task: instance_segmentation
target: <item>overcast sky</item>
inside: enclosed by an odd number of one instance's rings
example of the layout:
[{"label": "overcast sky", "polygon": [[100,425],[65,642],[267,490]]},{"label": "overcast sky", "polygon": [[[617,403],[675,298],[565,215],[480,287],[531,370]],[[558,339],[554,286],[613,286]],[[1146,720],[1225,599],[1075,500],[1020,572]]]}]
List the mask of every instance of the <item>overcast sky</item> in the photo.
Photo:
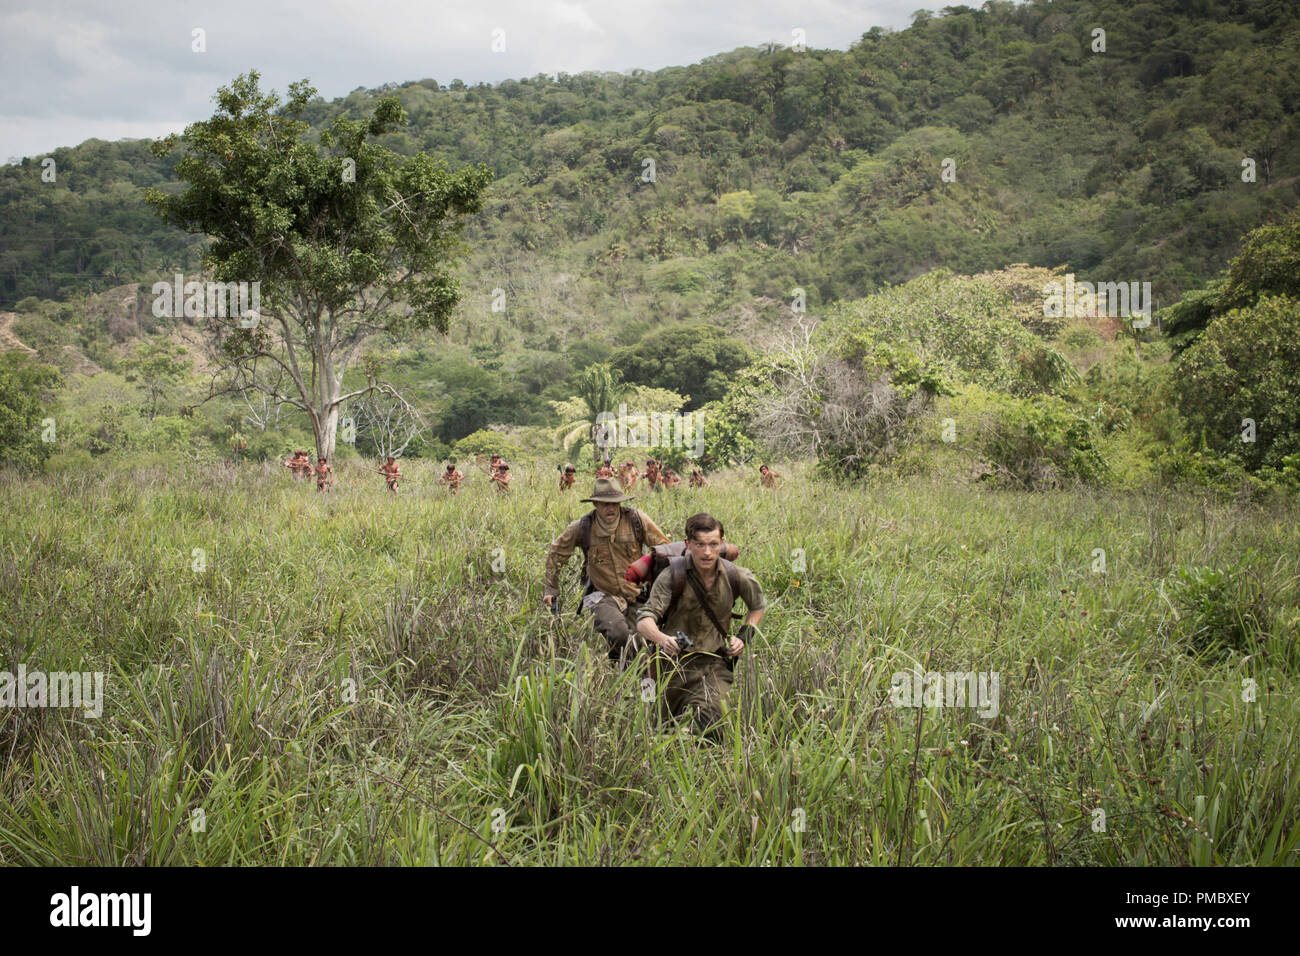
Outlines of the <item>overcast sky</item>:
[{"label": "overcast sky", "polygon": [[[262,72],[262,86],[283,93],[289,82],[306,76],[327,100],[359,88],[431,78],[445,84],[456,78],[475,84],[544,73],[643,69],[692,64],[712,54],[772,41],[789,46],[794,28],[803,29],[808,47],[845,49],[874,25],[903,30],[924,0],[426,0],[314,0],[304,3],[242,0],[203,3],[138,0],[0,0],[0,160],[37,155],[95,137],[109,140],[160,136],[212,115],[214,90],[252,67]],[[194,30],[203,29],[206,51],[195,52]],[[492,51],[494,30],[504,39],[504,52]]]}]

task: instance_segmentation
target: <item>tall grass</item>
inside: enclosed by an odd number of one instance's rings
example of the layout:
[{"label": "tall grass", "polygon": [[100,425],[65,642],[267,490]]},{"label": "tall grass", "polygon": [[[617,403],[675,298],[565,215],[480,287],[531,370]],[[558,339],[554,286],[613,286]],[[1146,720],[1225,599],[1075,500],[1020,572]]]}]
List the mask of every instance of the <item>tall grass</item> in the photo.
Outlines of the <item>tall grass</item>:
[{"label": "tall grass", "polygon": [[[719,475],[710,489],[643,496],[638,503],[674,536],[695,510],[718,514],[770,600],[761,636],[738,666],[723,745],[658,726],[634,672],[614,672],[584,621],[573,618],[575,558],[558,622],[539,609],[545,544],[587,506],[554,491],[553,472],[522,467],[510,497],[497,495],[477,473],[454,499],[418,461],[400,495],[388,496],[379,477],[345,469],[328,496],[258,466],[201,474],[136,468],[37,481],[0,474],[0,670],[106,671],[102,718],[67,709],[0,708],[0,862],[12,864],[882,864],[1286,864],[1298,861],[1300,508],[1080,491],[1030,495],[935,483],[882,481],[852,489],[821,485],[796,466],[776,493],[761,491],[752,475]],[[912,670],[999,672],[999,710],[894,707],[890,677]]]}]

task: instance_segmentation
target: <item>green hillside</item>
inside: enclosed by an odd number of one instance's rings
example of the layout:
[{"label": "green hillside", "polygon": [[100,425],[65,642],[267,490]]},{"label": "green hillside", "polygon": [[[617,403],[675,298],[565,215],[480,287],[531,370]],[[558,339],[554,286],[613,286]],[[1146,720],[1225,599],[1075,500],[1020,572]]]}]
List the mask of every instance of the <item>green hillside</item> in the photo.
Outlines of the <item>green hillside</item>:
[{"label": "green hillside", "polygon": [[[485,425],[557,425],[549,402],[569,399],[580,371],[624,348],[623,373],[643,386],[668,386],[664,364],[647,360],[651,332],[709,322],[759,352],[775,347],[791,323],[789,305],[799,296],[812,315],[940,268],[971,275],[1017,263],[1070,270],[1082,281],[1149,281],[1158,308],[1203,285],[1227,264],[1250,228],[1280,219],[1297,204],[1300,14],[1289,2],[1105,3],[1066,1],[947,8],[898,33],[870,27],[850,50],[742,49],[651,73],[540,76],[477,86],[427,79],[310,103],[305,117],[318,132],[336,117],[367,118],[385,94],[400,97],[408,123],[381,141],[402,155],[426,150],[456,165],[485,162],[496,174],[483,212],[468,224],[469,255],[459,269],[465,293],[446,336],[430,332],[384,352],[395,385],[421,392],[431,429],[409,452],[436,455]],[[147,187],[177,188],[170,163],[150,155],[147,142],[89,142],[53,153],[58,179],[43,183],[39,157],[0,171],[0,308],[16,308],[11,333],[67,373],[117,367],[158,324],[149,316],[149,284],[200,269],[201,239],[166,227],[142,199]],[[195,329],[173,328],[171,336],[198,354]],[[1254,160],[1254,182],[1243,181],[1243,159]]]},{"label": "green hillside", "polygon": [[[1064,2],[951,7],[896,34],[873,27],[849,50],[742,49],[652,73],[544,76],[473,87],[426,79],[316,103],[307,118],[321,128],[339,113],[366,116],[382,93],[398,93],[411,121],[387,143],[398,152],[432,151],[456,163],[486,162],[498,174],[491,205],[478,227],[472,277],[498,272],[515,296],[531,346],[557,346],[599,313],[606,324],[714,313],[749,296],[788,298],[794,284],[808,289],[811,303],[854,297],[941,265],[968,273],[1018,261],[1110,275],[1150,277],[1163,300],[1200,283],[1227,260],[1237,236],[1295,201],[1300,20],[1292,3],[1122,3]],[[191,241],[160,226],[142,202],[142,189],[169,180],[168,166],[149,156],[144,143],[92,141],[53,153],[60,179],[42,184],[37,157],[0,171],[3,255],[0,261],[0,308],[29,295],[56,298],[197,265]],[[541,292],[529,281],[572,270],[574,289]],[[1241,158],[1256,159],[1258,182],[1241,183]],[[1106,29],[1104,54],[1090,51],[1097,25]],[[944,158],[955,160],[955,183],[939,179]],[[641,181],[646,158],[655,162],[655,183]]]}]

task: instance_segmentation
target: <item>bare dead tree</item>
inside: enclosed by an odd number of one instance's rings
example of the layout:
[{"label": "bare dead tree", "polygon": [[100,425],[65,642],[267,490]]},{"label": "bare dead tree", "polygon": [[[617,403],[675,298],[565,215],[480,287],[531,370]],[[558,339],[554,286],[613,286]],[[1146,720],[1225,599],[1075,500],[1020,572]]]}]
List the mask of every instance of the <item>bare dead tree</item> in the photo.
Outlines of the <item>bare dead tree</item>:
[{"label": "bare dead tree", "polygon": [[270,394],[252,389],[245,389],[237,394],[237,400],[246,410],[242,417],[243,425],[264,433],[268,427],[279,426],[283,406],[282,402],[275,401]]},{"label": "bare dead tree", "polygon": [[870,461],[886,461],[894,455],[916,421],[928,407],[933,397],[925,388],[908,389],[895,387],[888,369],[866,361],[853,361],[823,354],[812,343],[812,328],[802,321],[791,333],[772,370],[777,393],[756,406],[751,423],[760,437],[778,454],[814,457],[854,472]]},{"label": "bare dead tree", "polygon": [[378,383],[374,390],[362,396],[351,404],[348,410],[355,423],[357,437],[366,439],[376,450],[380,456],[400,456],[413,439],[428,427],[425,417],[417,407],[409,402],[395,389],[385,383]]}]

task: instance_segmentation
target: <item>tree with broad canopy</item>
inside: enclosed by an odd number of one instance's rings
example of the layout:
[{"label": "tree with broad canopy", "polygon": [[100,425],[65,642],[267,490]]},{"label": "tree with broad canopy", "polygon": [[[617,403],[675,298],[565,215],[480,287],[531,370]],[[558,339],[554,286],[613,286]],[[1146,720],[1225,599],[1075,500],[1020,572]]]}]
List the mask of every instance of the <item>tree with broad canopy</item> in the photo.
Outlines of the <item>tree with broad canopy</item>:
[{"label": "tree with broad canopy", "polygon": [[317,454],[332,460],[340,408],[352,398],[379,391],[398,396],[395,388],[368,375],[366,385],[344,392],[343,378],[365,343],[377,334],[396,339],[431,327],[445,333],[461,289],[449,270],[464,248],[461,217],[479,212],[492,172],[482,165],[449,172],[445,163],[420,153],[407,159],[372,141],[406,122],[397,97],[382,98],[367,123],[338,118],[320,134],[318,147],[305,138],[310,126],[298,118],[316,92],[304,79],[290,84],[283,107],[277,94],[260,92],[256,70],[217,90],[217,113],[153,144],[154,155],[165,156],[184,146],[175,174],[188,187],[173,196],[151,189],[147,198],[166,222],[211,237],[204,260],[217,282],[260,282],[258,311],[239,316],[204,316],[218,369],[205,401],[218,395],[260,392],[306,413],[314,432]]}]

